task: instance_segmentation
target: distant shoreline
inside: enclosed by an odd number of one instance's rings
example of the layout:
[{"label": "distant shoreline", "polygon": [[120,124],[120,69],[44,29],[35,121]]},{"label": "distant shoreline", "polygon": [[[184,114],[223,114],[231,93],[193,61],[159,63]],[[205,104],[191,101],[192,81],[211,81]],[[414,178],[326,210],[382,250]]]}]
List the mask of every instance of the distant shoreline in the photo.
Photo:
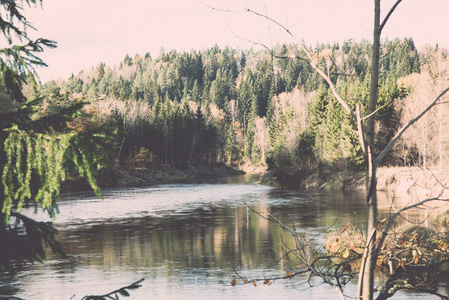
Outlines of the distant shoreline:
[{"label": "distant shoreline", "polygon": [[[377,176],[377,191],[388,193],[392,199],[399,199],[414,203],[431,197],[449,198],[449,190],[445,190],[449,180],[449,170],[428,169],[424,169],[416,167],[383,167],[378,169]],[[304,190],[310,189],[315,190],[319,189],[326,190],[365,190],[365,174],[363,171],[353,172],[342,172],[329,173],[324,176],[319,176],[318,171],[314,170],[308,170],[304,171],[298,171],[293,173],[285,174],[273,171],[268,172],[263,176],[262,183],[289,188]]]},{"label": "distant shoreline", "polygon": [[[112,188],[144,186],[150,186],[155,184],[185,182],[193,180],[203,180],[223,178],[236,175],[253,174],[259,175],[262,184],[291,189],[304,190],[365,190],[365,184],[364,171],[352,172],[334,172],[324,177],[319,175],[317,170],[305,170],[288,173],[283,173],[261,167],[247,165],[236,168],[224,165],[193,167],[183,169],[171,167],[167,165],[152,165],[142,169],[129,169],[117,166],[101,173],[99,180],[100,188]],[[433,170],[414,167],[410,168],[402,167],[384,167],[378,169],[378,191],[388,192],[392,197],[411,200],[420,200],[438,195],[445,189],[444,184],[449,183],[449,170]],[[85,179],[69,180],[64,186],[63,192],[91,190]],[[441,197],[449,198],[449,191],[444,191]]]}]

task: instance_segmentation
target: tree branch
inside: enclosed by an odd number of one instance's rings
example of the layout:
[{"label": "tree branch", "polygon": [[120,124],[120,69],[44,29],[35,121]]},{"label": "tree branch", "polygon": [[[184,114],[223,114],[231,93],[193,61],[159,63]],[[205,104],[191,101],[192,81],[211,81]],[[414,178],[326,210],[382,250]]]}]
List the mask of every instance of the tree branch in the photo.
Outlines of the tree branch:
[{"label": "tree branch", "polygon": [[[312,57],[306,48],[301,43],[300,48],[305,52],[309,59],[307,60],[306,60],[315,71],[316,72],[328,83],[333,95],[337,100],[343,107],[348,114],[356,121],[357,119],[356,113],[352,110],[349,106],[341,97],[338,93],[335,86],[329,77],[330,76],[327,76],[325,72],[318,67],[313,60]],[[300,58],[297,55],[296,58]]]},{"label": "tree branch", "polygon": [[99,300],[114,299],[118,299],[119,295],[126,297],[129,297],[130,293],[126,290],[133,290],[138,288],[141,287],[140,283],[145,280],[143,278],[129,285],[116,290],[104,295],[98,295],[100,296],[93,295],[85,296],[81,299],[84,300]]},{"label": "tree branch", "polygon": [[[318,256],[314,257],[312,262],[308,254],[306,247],[308,243],[303,236],[298,233],[293,224],[293,229],[285,225],[270,213],[266,213],[266,216],[259,212],[258,212],[246,204],[248,208],[262,218],[269,221],[276,223],[289,232],[294,236],[297,249],[290,249],[284,244],[289,253],[294,253],[297,257],[305,266],[304,270],[298,271],[294,273],[289,273],[285,276],[251,280],[254,281],[270,280],[285,279],[290,279],[297,275],[310,273],[310,276],[316,276],[322,279],[324,283],[329,285],[336,290],[342,300],[346,299],[343,293],[341,283],[339,278],[345,276],[353,276],[350,274],[338,274],[338,267],[334,274],[335,275],[330,275],[329,271],[336,266],[332,266],[329,270],[321,271],[317,265],[320,261],[335,258],[337,256]],[[337,267],[350,262],[359,258],[357,257],[336,265]],[[297,254],[298,252],[303,254],[300,256]],[[338,282],[334,284],[333,279]],[[243,281],[247,283],[248,279]]]},{"label": "tree branch", "polygon": [[230,12],[237,13],[241,13],[246,11],[233,10],[217,8],[210,5],[200,0],[195,0],[198,2],[213,10],[223,12],[229,13]]},{"label": "tree branch", "polygon": [[288,34],[293,38],[295,38],[294,36],[289,29],[277,21],[271,18],[266,15],[255,11],[250,9],[251,8],[247,8],[246,11],[260,17],[264,18],[270,22],[271,22],[280,27]]},{"label": "tree branch", "polygon": [[395,4],[392,7],[382,22],[377,30],[378,30],[379,34],[381,33],[384,27],[388,21],[392,14],[396,8],[402,1],[403,0],[397,0]]},{"label": "tree branch", "polygon": [[399,210],[390,217],[388,222],[377,245],[376,252],[379,253],[391,227],[396,217],[400,215],[403,212],[407,210],[421,206],[428,202],[435,201],[445,201],[445,202],[449,201],[449,199],[440,199],[440,198],[445,190],[442,190],[438,196],[436,197],[426,199],[414,204],[405,207]]},{"label": "tree branch", "polygon": [[448,87],[440,93],[432,103],[423,110],[420,114],[403,126],[393,138],[382,151],[377,157],[375,160],[375,164],[378,165],[381,160],[385,157],[388,152],[394,145],[408,128],[416,122],[434,106],[435,106],[440,99],[442,97],[449,91],[449,87]]},{"label": "tree branch", "polygon": [[360,105],[358,102],[356,105],[356,116],[358,132],[359,140],[363,154],[365,155],[367,154],[366,149],[364,134],[363,129],[361,114]]},{"label": "tree branch", "polygon": [[382,106],[378,108],[370,114],[360,119],[362,120],[362,121],[367,119],[373,116],[380,110],[384,108],[388,105],[394,100],[392,99],[390,99],[387,103]]},{"label": "tree branch", "polygon": [[[337,100],[343,107],[350,116],[356,121],[357,117],[355,113],[349,106],[341,97],[338,93],[335,86],[325,72],[318,67],[313,60],[313,58],[305,46],[303,42],[299,44],[301,50],[306,54],[307,58],[302,57],[297,55],[293,56],[297,59],[303,60],[309,63],[309,64],[329,85],[334,96]],[[265,19],[274,24],[278,26],[282,29],[289,35],[293,38],[296,39],[290,30],[279,22],[262,13],[260,13],[247,7],[245,11],[249,13]],[[226,12],[233,12],[225,9],[218,9],[210,6],[198,0],[200,2],[214,10]],[[270,51],[273,56],[274,52],[268,47],[261,43],[253,42],[253,44],[259,45]],[[247,39],[242,39],[248,41],[252,42]]]}]

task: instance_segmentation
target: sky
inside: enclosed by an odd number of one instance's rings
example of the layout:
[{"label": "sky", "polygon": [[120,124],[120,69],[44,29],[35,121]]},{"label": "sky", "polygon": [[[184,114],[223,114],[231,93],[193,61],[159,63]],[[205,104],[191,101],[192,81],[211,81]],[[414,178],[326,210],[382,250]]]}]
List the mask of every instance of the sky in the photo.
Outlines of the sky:
[{"label": "sky", "polygon": [[[173,50],[180,51],[202,50],[217,45],[242,49],[257,48],[252,42],[262,43],[269,46],[279,43],[289,43],[303,41],[308,44],[342,42],[351,39],[358,41],[365,39],[372,40],[372,33],[374,4],[374,0],[187,0],[43,0],[43,8],[26,8],[23,13],[39,31],[28,33],[32,36],[54,40],[59,43],[57,49],[48,49],[40,56],[50,67],[37,69],[42,82],[67,78],[72,74],[76,75],[83,69],[97,66],[101,61],[111,66],[120,63],[127,54],[133,57],[137,54],[145,55],[148,51],[154,59],[159,55],[162,47],[166,52]],[[403,0],[396,10],[383,32],[383,38],[399,38],[412,37],[416,46],[420,48],[427,44],[449,48],[449,0]],[[293,38],[277,25],[253,14],[244,11],[248,8],[267,15],[282,24],[292,32]],[[382,0],[382,15],[384,16],[396,0]]]}]

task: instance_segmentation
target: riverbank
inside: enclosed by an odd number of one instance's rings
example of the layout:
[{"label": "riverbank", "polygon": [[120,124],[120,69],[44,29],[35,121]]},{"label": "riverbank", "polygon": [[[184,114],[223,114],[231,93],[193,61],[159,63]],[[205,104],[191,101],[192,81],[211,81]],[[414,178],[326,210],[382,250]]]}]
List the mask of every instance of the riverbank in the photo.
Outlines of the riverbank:
[{"label": "riverbank", "polygon": [[[108,170],[103,171],[99,179],[99,183],[102,188],[138,186],[147,186],[155,184],[205,180],[245,174],[255,174],[260,176],[260,182],[263,184],[293,189],[312,190],[365,190],[364,172],[337,172],[321,175],[315,170],[304,170],[288,173],[270,170],[269,171],[264,167],[250,165],[244,165],[237,169],[224,165],[220,165],[209,167],[192,167],[183,169],[175,168],[163,164],[159,165],[155,164],[144,169],[130,169],[116,166]],[[444,190],[449,182],[449,170],[426,170],[418,168],[384,167],[377,170],[378,191],[385,191],[395,198],[418,200],[439,196],[449,198],[449,191]],[[68,191],[90,189],[84,179],[67,184],[64,190]]]},{"label": "riverbank", "polygon": [[[156,184],[171,183],[193,181],[200,181],[246,174],[243,170],[233,168],[223,165],[219,165],[208,167],[203,166],[198,168],[192,167],[183,169],[175,168],[162,164],[155,164],[143,169],[131,169],[120,166],[116,166],[102,170],[98,178],[98,181],[101,188],[139,187],[149,186]],[[71,192],[76,191],[91,190],[91,188],[84,178],[73,178],[64,183],[62,188],[62,192]]]},{"label": "riverbank", "polygon": [[[407,168],[403,167],[382,167],[377,170],[377,190],[387,192],[391,197],[416,201],[434,197],[449,198],[449,190],[446,188],[449,183],[449,170],[423,169],[416,167]],[[343,190],[365,190],[365,174],[363,171],[355,172],[336,172],[323,175],[314,170],[306,170],[286,174],[282,172],[270,171],[263,175],[262,182],[267,184],[280,186],[289,188],[302,189]]]},{"label": "riverbank", "polygon": [[104,172],[100,178],[100,186],[104,188],[115,187],[142,186],[165,183],[179,182],[191,180],[204,180],[244,174],[246,172],[223,165],[220,165],[208,167],[203,166],[197,168],[193,167],[181,169],[182,168],[174,168],[164,164],[158,165],[155,164],[145,169],[128,169],[118,166]]}]

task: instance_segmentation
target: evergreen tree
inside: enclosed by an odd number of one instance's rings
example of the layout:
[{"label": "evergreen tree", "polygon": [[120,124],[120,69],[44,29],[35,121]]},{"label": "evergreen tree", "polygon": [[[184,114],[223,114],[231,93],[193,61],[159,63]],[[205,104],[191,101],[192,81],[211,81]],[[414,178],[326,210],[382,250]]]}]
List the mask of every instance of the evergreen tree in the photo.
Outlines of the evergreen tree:
[{"label": "evergreen tree", "polygon": [[197,78],[194,82],[191,92],[191,98],[193,102],[199,103],[200,101],[200,89],[198,80]]},{"label": "evergreen tree", "polygon": [[[45,114],[38,105],[41,99],[28,100],[22,91],[23,84],[28,83],[36,84],[35,68],[46,65],[36,54],[42,51],[44,46],[55,47],[56,43],[43,39],[33,41],[28,38],[27,31],[33,28],[22,14],[16,1],[7,1],[0,4],[5,15],[4,19],[0,17],[0,26],[4,38],[11,44],[13,34],[26,44],[16,45],[1,50],[0,90],[3,96],[0,100],[9,102],[9,109],[0,109],[0,167],[2,171],[2,182],[0,186],[0,269],[9,266],[12,259],[18,262],[40,260],[45,257],[44,245],[49,245],[54,251],[63,252],[55,238],[56,231],[50,223],[38,222],[19,213],[23,207],[32,204],[38,205],[52,216],[56,213],[56,196],[60,193],[61,183],[67,179],[67,174],[79,174],[85,177],[99,196],[100,192],[96,179],[97,169],[101,162],[99,149],[104,143],[106,136],[97,134],[90,130],[78,128],[76,121],[87,120],[80,114],[81,102],[60,109],[57,113]],[[20,3],[31,6],[38,3],[34,0],[25,0]]]},{"label": "evergreen tree", "polygon": [[254,91],[257,103],[258,110],[257,115],[261,117],[266,116],[266,112],[268,107],[268,103],[273,95],[273,88],[274,76],[271,61],[265,60],[261,60],[258,64],[256,68],[256,77],[254,85],[255,90]]}]

